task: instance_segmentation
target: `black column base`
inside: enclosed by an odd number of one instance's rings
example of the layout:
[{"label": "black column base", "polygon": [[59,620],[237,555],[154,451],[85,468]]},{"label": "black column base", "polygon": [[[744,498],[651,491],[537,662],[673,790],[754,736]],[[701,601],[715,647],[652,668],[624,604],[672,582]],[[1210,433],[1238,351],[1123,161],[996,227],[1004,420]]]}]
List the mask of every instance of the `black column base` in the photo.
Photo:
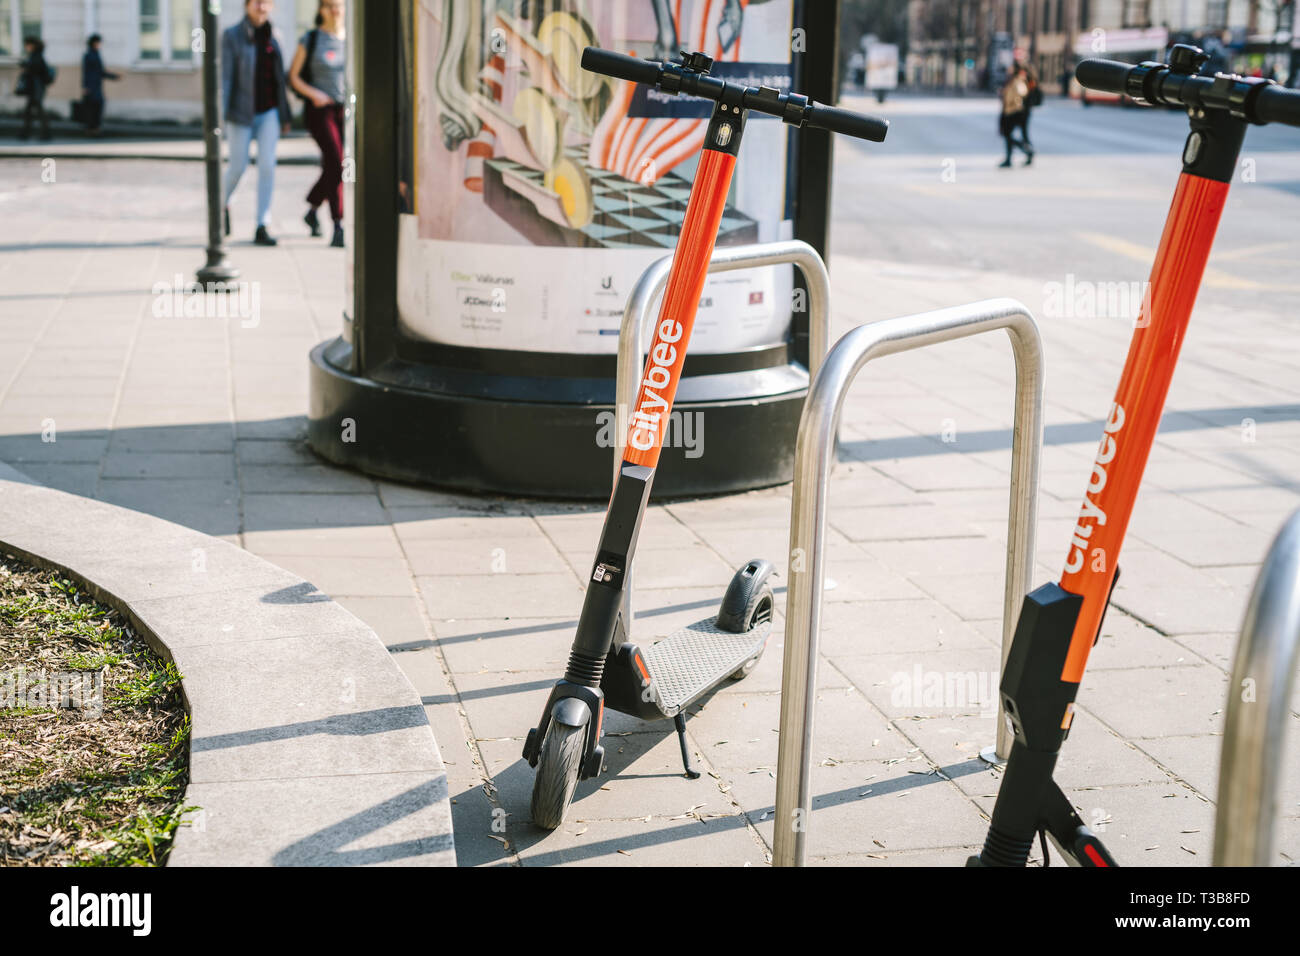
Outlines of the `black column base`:
[{"label": "black column base", "polygon": [[[474,492],[580,500],[607,499],[612,487],[613,449],[598,443],[598,413],[611,410],[612,382],[602,382],[592,403],[519,401],[495,396],[457,394],[446,390],[437,367],[417,366],[428,388],[395,385],[349,374],[338,366],[347,363],[351,347],[338,339],[318,345],[310,353],[309,443],[315,453],[333,463],[388,479]],[[675,411],[694,417],[696,448],[664,447],[653,489],[656,498],[734,493],[791,481],[797,427],[808,385],[804,367],[795,364],[738,373],[683,378]],[[405,383],[411,380],[411,366],[402,370]]]}]

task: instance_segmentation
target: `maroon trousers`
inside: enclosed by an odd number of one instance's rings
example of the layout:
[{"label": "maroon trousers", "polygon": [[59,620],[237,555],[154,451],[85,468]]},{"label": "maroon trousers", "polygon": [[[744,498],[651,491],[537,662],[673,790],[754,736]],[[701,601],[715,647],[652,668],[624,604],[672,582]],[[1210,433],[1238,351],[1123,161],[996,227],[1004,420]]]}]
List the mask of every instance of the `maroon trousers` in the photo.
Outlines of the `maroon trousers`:
[{"label": "maroon trousers", "polygon": [[305,108],[305,124],[321,151],[321,174],[307,196],[307,201],[313,210],[328,201],[332,219],[339,223],[343,216],[342,164],[343,160],[343,105],[338,103],[325,107],[317,107],[309,103]]}]

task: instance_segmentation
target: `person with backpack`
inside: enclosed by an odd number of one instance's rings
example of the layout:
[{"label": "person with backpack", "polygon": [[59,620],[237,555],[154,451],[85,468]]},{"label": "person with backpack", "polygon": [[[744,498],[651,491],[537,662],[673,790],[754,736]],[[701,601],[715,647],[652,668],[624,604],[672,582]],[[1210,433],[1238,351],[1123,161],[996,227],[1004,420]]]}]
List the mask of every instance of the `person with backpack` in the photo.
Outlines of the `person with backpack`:
[{"label": "person with backpack", "polygon": [[88,136],[97,137],[102,135],[102,123],[105,101],[103,86],[103,80],[120,80],[120,75],[105,69],[100,52],[102,37],[97,33],[91,35],[87,41],[87,49],[82,59],[82,102],[83,118]]},{"label": "person with backpack", "polygon": [[[1005,159],[1000,165],[1002,169],[1012,167],[1013,149],[1018,148],[1024,152],[1027,166],[1033,162],[1034,151],[1028,139],[1027,129],[1030,91],[1027,69],[1017,61],[1000,93],[1002,109],[999,124],[999,131],[1004,138],[1006,151]],[[1015,134],[1017,129],[1025,130],[1023,138],[1017,138]]]},{"label": "person with backpack", "polygon": [[25,56],[21,63],[18,81],[15,92],[26,99],[23,114],[23,123],[20,139],[26,140],[30,138],[34,118],[40,122],[40,140],[50,141],[49,118],[43,104],[45,93],[55,80],[55,71],[44,58],[44,44],[38,37],[26,37],[23,44]]},{"label": "person with backpack", "polygon": [[346,96],[344,14],[344,0],[320,0],[315,28],[304,35],[295,53],[289,72],[289,84],[304,102],[304,123],[321,151],[321,175],[306,196],[309,209],[304,217],[313,237],[322,235],[317,211],[324,202],[328,203],[333,224],[331,246],[344,246],[342,177],[344,101]]},{"label": "person with backpack", "polygon": [[258,245],[273,246],[278,243],[268,232],[276,166],[276,151],[281,132],[288,132],[290,117],[281,49],[270,18],[274,0],[245,0],[245,17],[223,32],[221,40],[221,71],[223,112],[229,149],[229,165],[224,186],[225,232],[230,233],[229,200],[248,164],[251,144],[256,137],[258,148],[257,225],[253,242]]}]

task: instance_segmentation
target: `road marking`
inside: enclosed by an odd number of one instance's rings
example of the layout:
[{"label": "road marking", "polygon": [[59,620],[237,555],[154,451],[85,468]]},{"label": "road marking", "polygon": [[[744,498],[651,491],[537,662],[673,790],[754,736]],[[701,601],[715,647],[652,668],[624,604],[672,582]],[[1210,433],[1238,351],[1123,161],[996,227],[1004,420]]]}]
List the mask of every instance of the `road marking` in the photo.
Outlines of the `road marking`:
[{"label": "road marking", "polygon": [[1163,195],[1154,189],[1104,190],[1086,187],[951,183],[909,183],[904,185],[905,189],[931,197],[949,199],[960,198],[1007,197],[1046,199],[1062,199],[1085,200],[1092,202],[1103,200],[1138,200],[1153,201]]},{"label": "road marking", "polygon": [[[1234,276],[1217,269],[1206,267],[1202,284],[1210,288],[1249,291],[1287,292],[1300,292],[1300,285],[1263,283]],[[1138,261],[1149,263],[1154,259],[1155,250],[1137,243],[1104,234],[1080,231],[1074,233],[1075,237],[1096,246]]]},{"label": "road marking", "polygon": [[[1296,240],[1260,244],[1223,252],[1216,252],[1215,257],[1221,260],[1229,260],[1238,259],[1270,252],[1286,250],[1293,248],[1297,245]],[[1270,260],[1277,262],[1289,260]]]}]

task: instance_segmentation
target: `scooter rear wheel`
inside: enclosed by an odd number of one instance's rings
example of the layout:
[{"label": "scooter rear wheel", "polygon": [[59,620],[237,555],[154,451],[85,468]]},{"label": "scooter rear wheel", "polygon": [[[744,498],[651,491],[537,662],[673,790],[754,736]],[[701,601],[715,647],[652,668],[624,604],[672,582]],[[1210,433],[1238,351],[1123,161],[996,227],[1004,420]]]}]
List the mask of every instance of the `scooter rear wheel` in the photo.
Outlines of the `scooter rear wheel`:
[{"label": "scooter rear wheel", "polygon": [[569,727],[552,720],[549,726],[539,754],[531,802],[531,816],[535,825],[553,831],[561,825],[566,815],[576,786],[585,743],[586,727]]}]

